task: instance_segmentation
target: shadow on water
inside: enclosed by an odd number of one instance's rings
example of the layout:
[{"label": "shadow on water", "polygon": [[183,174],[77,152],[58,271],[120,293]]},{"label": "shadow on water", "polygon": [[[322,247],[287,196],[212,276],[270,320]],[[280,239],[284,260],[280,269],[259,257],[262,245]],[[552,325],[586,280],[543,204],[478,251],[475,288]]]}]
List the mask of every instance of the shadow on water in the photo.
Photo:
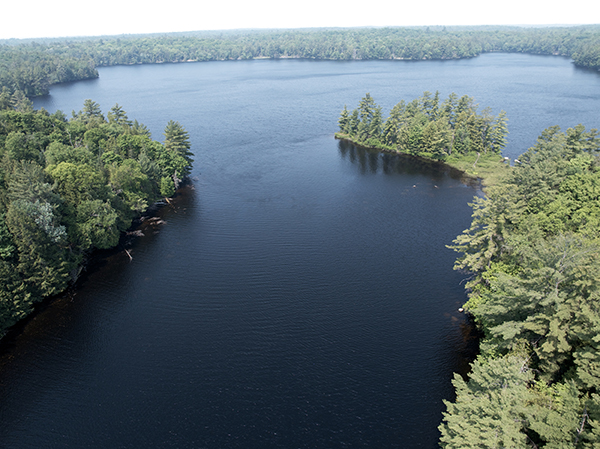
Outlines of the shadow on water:
[{"label": "shadow on water", "polygon": [[471,187],[480,187],[480,181],[466,175],[461,171],[445,164],[442,162],[438,162],[411,155],[391,153],[359,146],[344,140],[338,140],[338,150],[343,159],[347,159],[352,163],[358,166],[361,174],[376,174],[380,172],[386,175],[424,175],[434,179],[442,179],[446,176],[459,181]]},{"label": "shadow on water", "polygon": [[[480,188],[480,181],[471,177],[465,176],[463,172],[445,164],[410,155],[389,153],[359,146],[344,140],[338,140],[338,150],[341,157],[349,161],[358,168],[361,174],[376,174],[380,173],[390,176],[398,175],[407,176],[424,176],[434,181],[440,182],[447,177],[474,188]],[[452,322],[453,335],[448,335],[448,339],[451,340],[460,334],[459,340],[453,340],[452,359],[454,363],[453,370],[465,378],[467,378],[471,368],[470,364],[474,361],[479,352],[479,341],[482,336],[472,317],[455,312],[446,314]],[[457,308],[462,306],[462,302],[455,304]]]},{"label": "shadow on water", "polygon": [[483,333],[477,326],[472,316],[467,314],[463,320],[459,323],[459,331],[462,343],[455,348],[455,352],[457,356],[454,360],[455,360],[454,372],[460,374],[466,381],[471,370],[471,364],[479,354],[479,345],[480,339],[484,337]]}]

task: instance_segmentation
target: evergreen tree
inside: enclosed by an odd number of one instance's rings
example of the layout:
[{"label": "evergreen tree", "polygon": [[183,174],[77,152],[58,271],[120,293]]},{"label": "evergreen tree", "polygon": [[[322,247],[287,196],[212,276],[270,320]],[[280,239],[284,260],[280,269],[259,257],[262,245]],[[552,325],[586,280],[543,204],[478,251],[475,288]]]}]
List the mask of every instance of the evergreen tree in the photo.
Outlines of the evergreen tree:
[{"label": "evergreen tree", "polygon": [[348,134],[351,136],[355,136],[358,132],[358,128],[360,121],[359,115],[359,111],[358,109],[354,109],[351,115],[347,125],[346,132]]},{"label": "evergreen tree", "polygon": [[338,121],[340,132],[345,132],[350,118],[346,105],[345,104],[344,108],[341,113],[340,117]]},{"label": "evergreen tree", "polygon": [[580,398],[580,392],[572,381],[562,384],[557,384],[550,388],[546,388],[536,395],[529,406],[529,426],[539,437],[538,445],[547,448],[578,448],[593,447],[600,442],[590,431],[590,413],[595,414],[592,410],[592,402],[588,397]]},{"label": "evergreen tree", "polygon": [[444,421],[439,427],[441,434],[440,447],[450,449],[487,448],[528,448],[529,437],[524,433],[527,422],[527,403],[533,397],[527,386],[533,379],[533,374],[527,365],[527,360],[520,357],[511,356],[487,361],[478,360],[473,364],[469,382],[465,382],[460,376],[456,375],[453,381],[457,396],[455,402],[443,401],[448,409],[444,414]]},{"label": "evergreen tree", "polygon": [[11,98],[11,103],[18,112],[33,112],[33,103],[26,96],[21,90],[16,90],[13,94]]},{"label": "evergreen tree", "polygon": [[188,132],[182,127],[180,123],[172,120],[167,123],[164,133],[165,138],[164,145],[168,151],[172,151],[183,157],[187,161],[188,165],[183,172],[178,173],[179,176],[184,176],[188,175],[193,161],[193,153],[190,151],[191,145]]},{"label": "evergreen tree", "polygon": [[376,145],[380,144],[382,134],[383,130],[383,122],[382,111],[381,107],[377,105],[373,111],[368,133],[370,139],[374,139],[372,143]]},{"label": "evergreen tree", "polygon": [[112,107],[110,111],[107,115],[108,121],[109,123],[113,123],[118,125],[131,126],[131,122],[128,120],[127,115],[123,109],[117,104]]},{"label": "evergreen tree", "polygon": [[76,114],[73,111],[73,117],[81,121],[86,124],[93,126],[97,126],[103,123],[105,123],[105,119],[103,115],[99,104],[89,98],[84,101],[83,109]]},{"label": "evergreen tree", "polygon": [[0,111],[2,110],[6,110],[13,109],[14,107],[13,98],[12,100],[10,92],[6,86],[3,86],[0,92]]}]

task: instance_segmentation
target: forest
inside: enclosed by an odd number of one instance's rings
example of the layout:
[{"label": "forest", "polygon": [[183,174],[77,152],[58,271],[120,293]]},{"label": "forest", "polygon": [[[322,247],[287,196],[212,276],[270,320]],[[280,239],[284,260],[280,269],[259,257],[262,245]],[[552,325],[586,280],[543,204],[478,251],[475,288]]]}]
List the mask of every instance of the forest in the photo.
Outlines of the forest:
[{"label": "forest", "polygon": [[393,59],[406,60],[454,59],[474,57],[486,52],[513,52],[570,57],[577,66],[600,70],[600,26],[581,26],[576,27],[523,28],[519,27],[421,27],[273,30],[258,30],[182,33],[162,35],[142,35],[71,39],[49,39],[29,41],[7,40],[0,44],[0,88],[6,88],[10,96],[18,90],[28,97],[46,94],[51,84],[98,77],[97,68],[111,65],[273,58],[299,58],[341,60]]},{"label": "forest", "polygon": [[459,98],[454,92],[447,99],[440,101],[439,93],[426,92],[422,96],[407,103],[403,100],[393,107],[387,119],[383,119],[382,110],[368,93],[361,100],[358,107],[351,112],[345,106],[338,121],[340,132],[336,135],[341,138],[347,138],[360,145],[375,148],[390,150],[445,161],[450,155],[463,155],[471,153],[480,153],[498,154],[506,146],[507,124],[506,112],[502,111],[495,117],[489,107],[479,113],[473,98],[466,95]]},{"label": "forest", "polygon": [[600,137],[597,130],[578,125],[563,132],[556,126],[544,130],[533,147],[520,156],[514,167],[502,181],[486,190],[485,197],[476,197],[472,204],[473,212],[471,226],[455,239],[450,247],[460,253],[454,268],[466,272],[469,298],[464,307],[474,318],[484,336],[480,343],[480,354],[472,365],[468,381],[455,374],[456,401],[447,403],[441,427],[441,448],[495,447],[536,448],[598,448],[600,443]]},{"label": "forest", "polygon": [[179,123],[171,120],[165,127],[163,144],[152,140],[148,129],[136,121],[129,120],[125,111],[117,104],[104,116],[98,103],[86,99],[82,109],[69,119],[60,111],[50,114],[43,109],[34,111],[30,100],[24,97],[12,98],[4,92],[0,99],[0,336],[11,326],[31,312],[35,303],[47,297],[58,294],[77,279],[90,251],[114,247],[118,244],[121,234],[131,226],[133,220],[158,199],[173,196],[180,183],[189,175],[192,159],[188,134]]}]

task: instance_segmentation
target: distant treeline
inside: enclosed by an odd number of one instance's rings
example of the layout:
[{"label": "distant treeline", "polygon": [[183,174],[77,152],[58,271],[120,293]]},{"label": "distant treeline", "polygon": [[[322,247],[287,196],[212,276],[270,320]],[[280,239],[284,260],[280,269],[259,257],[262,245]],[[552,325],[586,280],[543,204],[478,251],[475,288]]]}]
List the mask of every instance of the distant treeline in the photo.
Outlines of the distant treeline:
[{"label": "distant treeline", "polygon": [[484,27],[466,28],[435,27],[429,28],[370,28],[213,32],[161,35],[71,39],[67,40],[49,39],[14,45],[12,39],[0,47],[0,86],[5,86],[11,94],[18,90],[29,97],[47,93],[50,84],[98,77],[96,67],[129,64],[269,58],[305,58],[335,60],[399,59],[409,60],[454,59],[472,57],[488,52],[514,52],[547,55],[569,56],[577,66],[600,69],[600,26],[577,27],[551,28]]}]

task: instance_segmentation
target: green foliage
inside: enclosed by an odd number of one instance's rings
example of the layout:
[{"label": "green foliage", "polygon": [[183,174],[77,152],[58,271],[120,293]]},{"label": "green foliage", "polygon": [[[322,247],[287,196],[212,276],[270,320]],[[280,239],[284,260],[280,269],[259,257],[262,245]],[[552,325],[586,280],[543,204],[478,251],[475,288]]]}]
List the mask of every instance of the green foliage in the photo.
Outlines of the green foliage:
[{"label": "green foliage", "polygon": [[[525,399],[519,412],[517,433],[522,440],[511,440],[512,447],[591,448],[600,446],[598,392],[600,382],[600,236],[598,227],[600,202],[600,144],[597,130],[586,131],[581,124],[562,133],[558,127],[547,128],[541,135],[536,144],[519,158],[520,162],[500,184],[486,191],[486,198],[475,198],[472,226],[456,239],[451,247],[461,253],[455,268],[472,271],[470,299],[465,306],[485,332],[486,338],[481,344],[482,356],[490,365],[518,354],[527,357],[531,375],[521,396]],[[442,445],[449,447],[475,447],[476,437],[486,438],[489,428],[465,398],[471,398],[484,366],[476,363],[468,384],[457,383],[457,403],[448,403],[442,430]],[[459,435],[451,432],[461,420],[475,421],[469,442],[462,443]],[[488,414],[499,413],[508,406],[500,401],[488,403]],[[491,385],[485,388],[485,395],[492,397],[494,389]],[[490,368],[488,375],[496,378],[499,374]]]},{"label": "green foliage", "polygon": [[338,121],[339,129],[340,127],[340,132],[344,133],[345,132],[349,122],[350,116],[349,118],[349,113],[346,105],[344,105],[344,109],[342,110],[341,115]]},{"label": "green foliage", "polygon": [[109,123],[113,123],[119,125],[130,126],[132,123],[128,119],[127,115],[120,105],[116,104],[115,105],[107,115],[108,121]]},{"label": "green foliage", "polygon": [[160,180],[160,192],[162,196],[166,197],[170,197],[174,195],[175,191],[175,187],[172,179],[168,177],[162,177]]},{"label": "green foliage", "polygon": [[97,126],[105,122],[105,119],[100,108],[100,105],[90,99],[86,99],[84,102],[83,109],[77,113],[73,113],[73,118],[79,120],[88,125],[92,126]]},{"label": "green foliage", "polygon": [[94,199],[98,196],[105,197],[106,183],[103,174],[86,164],[79,165],[68,162],[62,162],[55,166],[51,164],[46,170],[54,181],[54,189],[66,203],[75,207],[84,201]]},{"label": "green foliage", "polygon": [[53,235],[49,234],[45,228],[39,223],[38,216],[32,212],[27,203],[17,201],[10,204],[6,217],[6,223],[13,237],[13,241],[17,249],[17,254],[14,268],[22,280],[24,289],[31,294],[31,299],[38,300],[44,297],[56,294],[65,288],[69,279],[69,272],[71,267],[69,263],[69,255],[62,245],[57,245]]},{"label": "green foliage", "polygon": [[109,202],[102,202],[101,199],[83,201],[77,208],[76,222],[79,245],[84,249],[93,248],[106,249],[116,246],[119,240],[121,230],[119,226],[120,217],[118,211],[113,208]]},{"label": "green foliage", "polygon": [[94,165],[96,160],[93,154],[86,147],[74,147],[55,141],[49,144],[44,153],[46,165],[51,166],[55,166],[64,163],[70,162],[79,165],[79,164]]},{"label": "green foliage", "polygon": [[147,129],[137,122],[131,123],[120,106],[113,107],[105,120],[98,104],[86,99],[83,109],[68,121],[62,113],[49,114],[44,111],[17,111],[11,99],[9,106],[0,112],[0,256],[0,333],[28,314],[37,300],[61,292],[71,280],[75,279],[87,251],[114,247],[118,242],[122,231],[129,227],[133,218],[161,196],[173,196],[177,183],[190,171],[191,157],[189,137],[181,125],[170,121],[167,130],[169,148],[150,139]]},{"label": "green foliage", "polygon": [[472,98],[464,96],[458,100],[456,94],[451,94],[447,100],[440,104],[439,93],[424,92],[423,96],[407,104],[403,100],[394,107],[384,122],[381,109],[368,92],[351,115],[345,106],[338,121],[342,135],[359,144],[382,149],[393,150],[426,157],[444,160],[453,154],[484,153],[499,153],[506,143],[505,137],[507,133],[505,112],[495,118],[487,108],[479,115]]},{"label": "green foliage", "polygon": [[166,150],[174,153],[184,159],[187,163],[187,167],[181,169],[178,174],[183,176],[189,174],[189,169],[193,161],[193,154],[190,150],[191,146],[189,139],[189,134],[184,129],[179,122],[170,120],[167,125],[164,132],[165,139],[164,146]]},{"label": "green foliage", "polygon": [[543,447],[550,448],[561,448],[565,447],[572,448],[597,447],[598,440],[591,431],[590,424],[593,424],[590,415],[597,417],[596,410],[592,411],[593,407],[593,400],[586,396],[580,398],[580,392],[572,381],[561,384],[557,384],[550,388],[542,388],[537,391],[532,403],[528,406],[530,429],[538,435],[541,440],[545,442]]},{"label": "green foliage", "polygon": [[453,381],[457,397],[455,403],[444,401],[448,410],[444,415],[444,421],[440,428],[441,435],[440,446],[444,448],[466,449],[471,448],[527,448],[528,438],[523,432],[527,421],[527,404],[532,395],[527,386],[533,379],[533,373],[527,368],[527,360],[512,356],[496,359],[486,362],[474,361],[469,381],[465,382],[460,376],[456,375]]},{"label": "green foliage", "polygon": [[119,196],[127,207],[136,214],[138,214],[147,209],[149,200],[152,198],[152,187],[148,178],[142,171],[139,163],[133,159],[126,159],[121,165],[109,167],[109,184],[115,195]]}]

